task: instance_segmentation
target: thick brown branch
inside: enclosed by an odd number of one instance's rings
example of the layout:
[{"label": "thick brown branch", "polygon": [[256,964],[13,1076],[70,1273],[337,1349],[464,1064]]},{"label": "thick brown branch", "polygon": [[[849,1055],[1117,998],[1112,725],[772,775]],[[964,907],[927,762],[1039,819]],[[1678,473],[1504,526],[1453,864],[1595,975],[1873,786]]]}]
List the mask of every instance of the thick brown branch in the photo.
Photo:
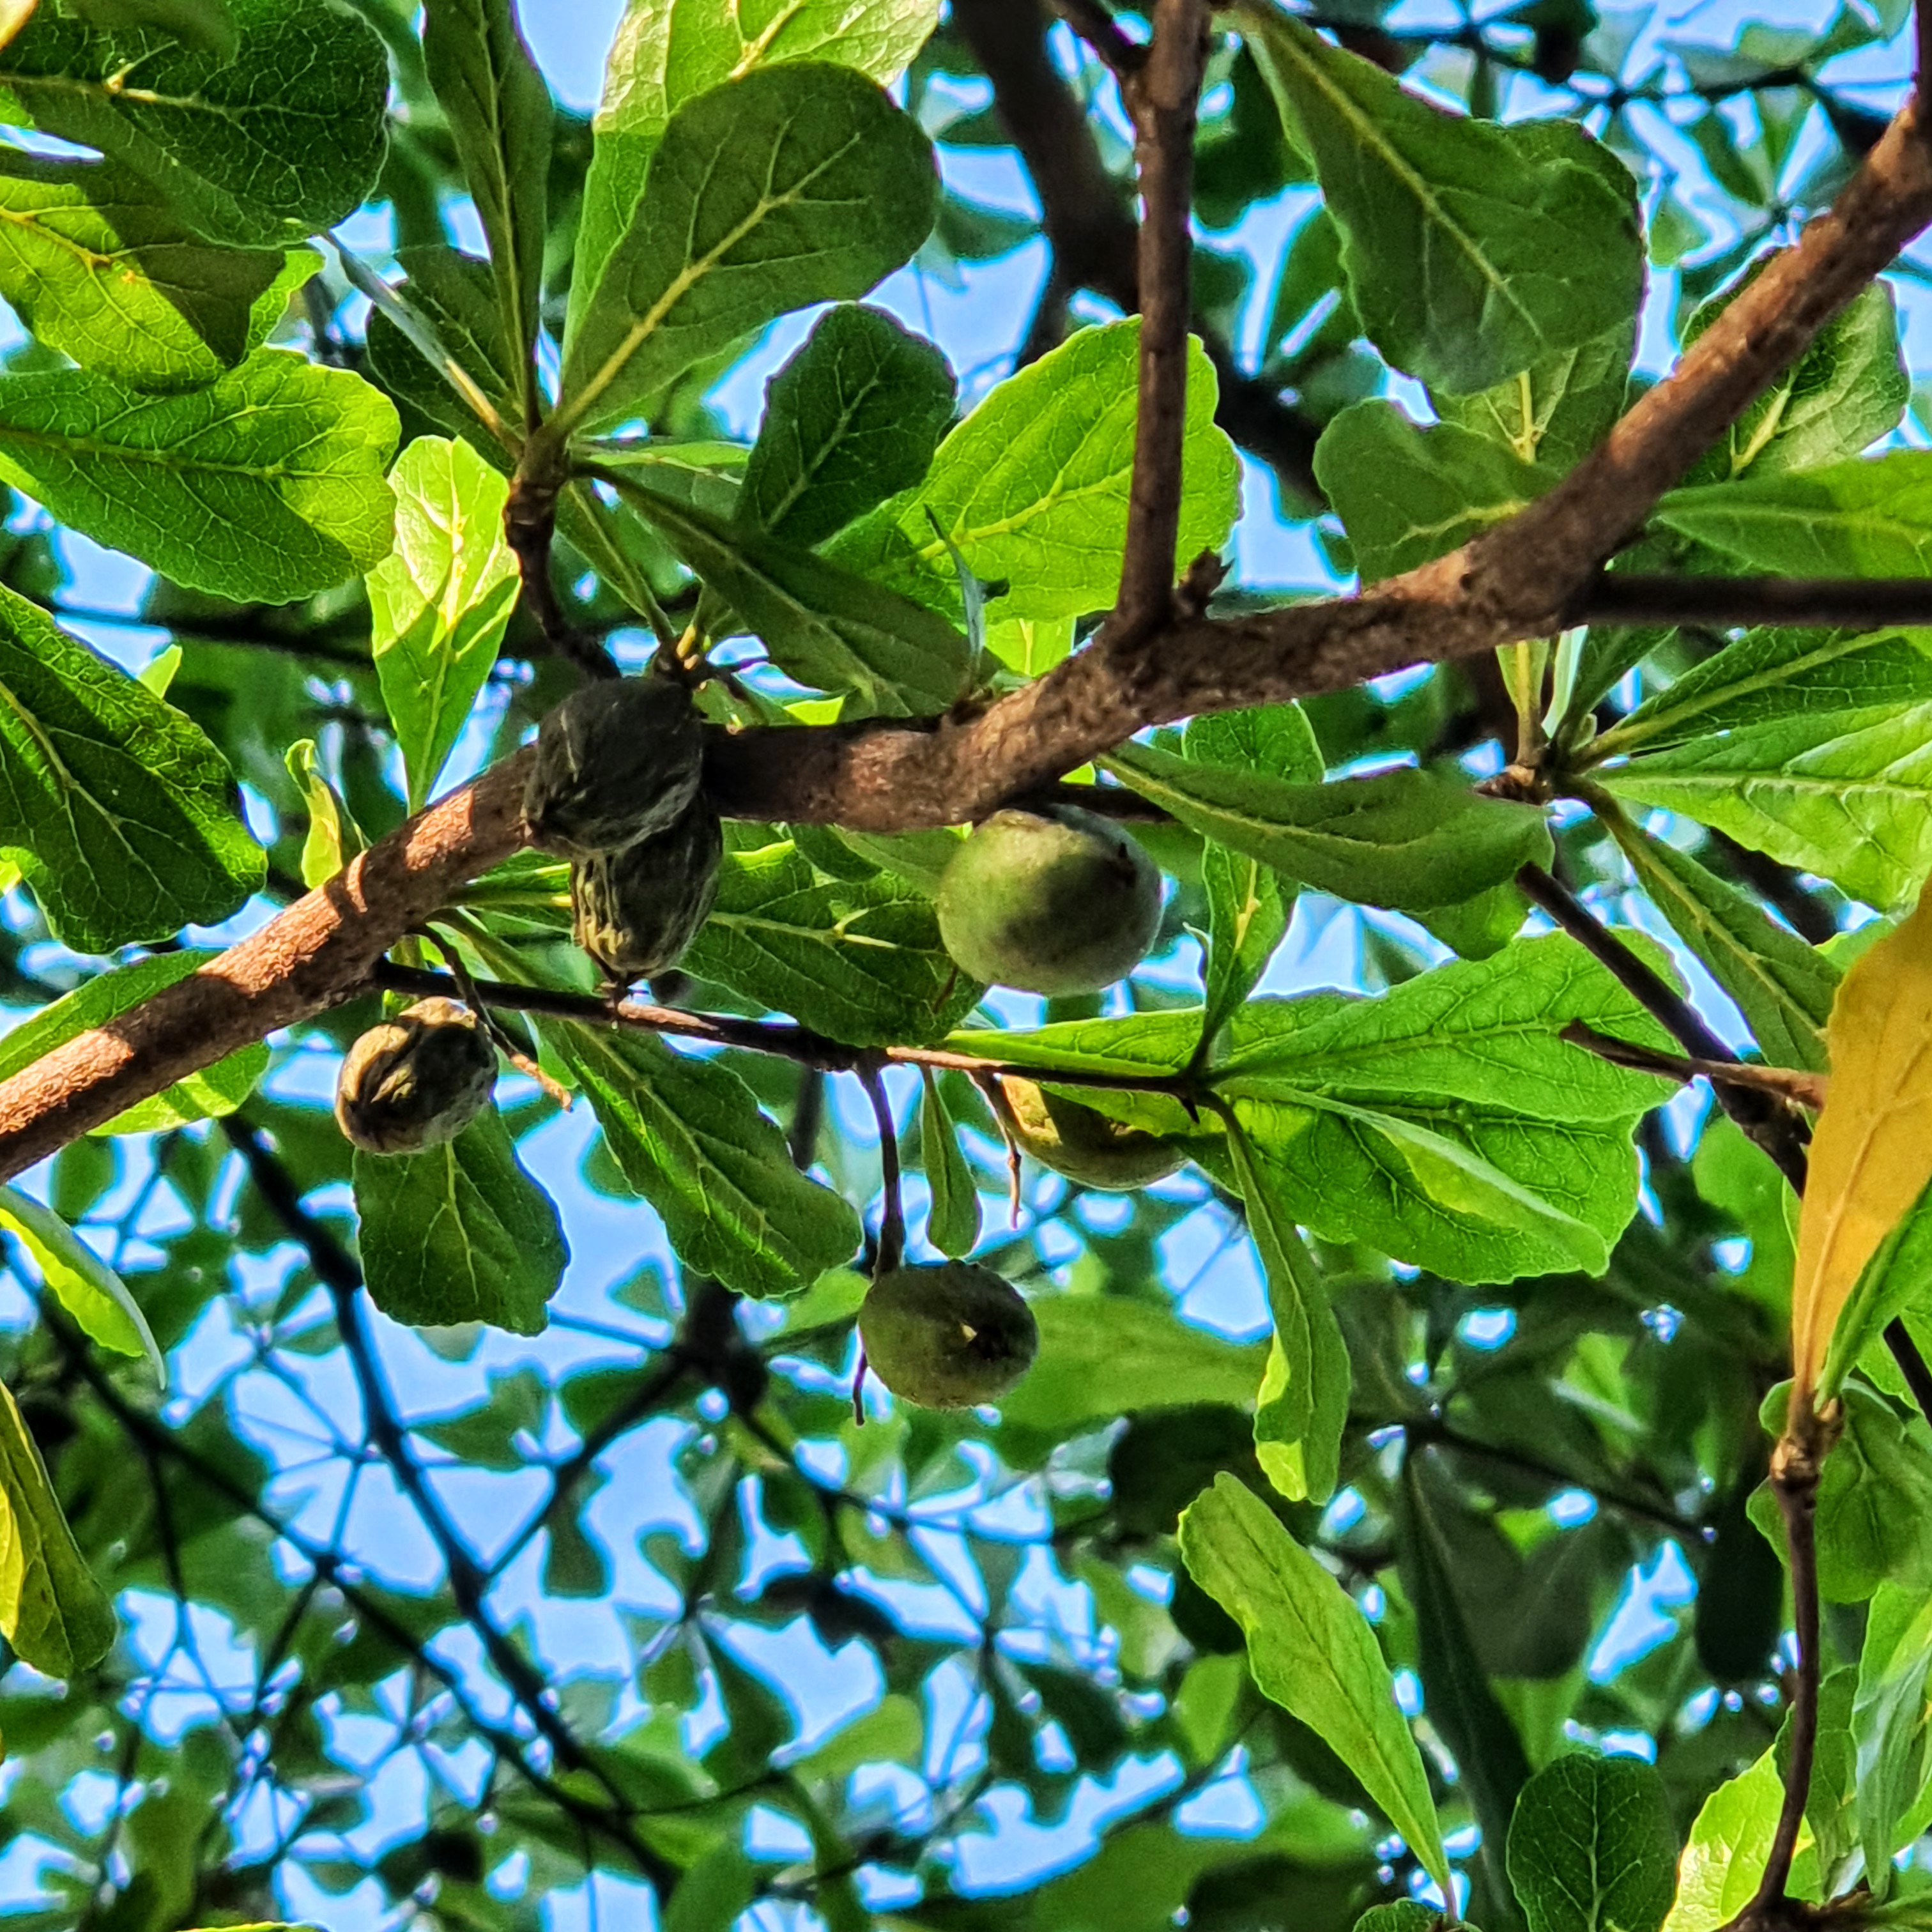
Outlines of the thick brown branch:
[{"label": "thick brown branch", "polygon": [[75,1038],[0,1085],[0,1174],[11,1176],[110,1118],[136,1094],[154,1094],[240,1046],[340,1002],[364,986],[381,954],[450,900],[461,883],[508,856],[523,843],[520,796],[530,754],[520,752],[398,829],[247,940],[118,1019]]},{"label": "thick brown branch", "polygon": [[[1765,271],[1558,489],[1476,543],[1359,596],[1222,620],[1185,619],[1124,678],[1102,652],[1078,651],[1051,674],[977,713],[907,724],[758,729],[714,735],[706,778],[721,808],[736,816],[889,831],[961,822],[1065,772],[1151,723],[1338,688],[1414,664],[1462,657],[1556,628],[1576,593],[1718,433],[1932,215],[1932,154],[1908,105],[1833,207]],[[233,1049],[340,1001],[364,985],[381,954],[520,843],[523,753],[405,825],[255,935],[107,1027],[88,1032],[0,1085],[0,1180]]]}]

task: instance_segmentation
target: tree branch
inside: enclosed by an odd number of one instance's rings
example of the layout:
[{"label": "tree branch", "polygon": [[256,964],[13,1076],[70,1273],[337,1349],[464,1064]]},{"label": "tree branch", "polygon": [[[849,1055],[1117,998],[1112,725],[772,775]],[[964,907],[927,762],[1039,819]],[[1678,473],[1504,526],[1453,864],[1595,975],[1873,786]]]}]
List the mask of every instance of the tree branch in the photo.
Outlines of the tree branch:
[{"label": "tree branch", "polygon": [[[1404,667],[1466,656],[1556,629],[1575,595],[1726,424],[1932,216],[1932,154],[1909,104],[1832,207],[1758,277],[1557,489],[1472,544],[1360,595],[1221,620],[1184,615],[1124,675],[1103,652],[1079,650],[1046,676],[980,711],[922,721],[713,732],[706,760],[706,786],[730,815],[887,831],[962,822],[1070,770],[1150,724],[1342,688]],[[80,1036],[0,1085],[0,1180],[228,1052],[340,1001],[364,986],[381,954],[448,901],[458,886],[518,849],[526,750],[402,826],[256,934],[107,1026]]]},{"label": "tree branch", "polygon": [[1694,577],[1612,574],[1600,576],[1580,590],[1564,614],[1564,622],[1640,625],[1780,626],[1838,626],[1861,628],[1898,625],[1932,626],[1932,578],[1805,580],[1769,577]]},{"label": "tree branch", "polygon": [[1124,95],[1134,120],[1143,212],[1138,242],[1138,276],[1142,315],[1138,360],[1138,410],[1125,547],[1118,598],[1102,638],[1110,651],[1138,645],[1166,626],[1173,616],[1175,555],[1179,535],[1191,293],[1191,208],[1198,101],[1207,56],[1208,14],[1205,0],[1156,0],[1150,51],[1122,81]]},{"label": "tree branch", "polygon": [[[995,109],[1035,188],[1054,263],[1048,289],[1022,351],[1022,362],[1045,352],[1058,339],[1054,320],[1072,288],[1089,288],[1128,314],[1139,308],[1136,231],[1123,188],[1107,171],[1082,107],[1052,62],[1045,39],[1048,17],[1040,0],[952,0],[954,21],[993,88]],[[1324,501],[1312,468],[1318,428],[1283,399],[1278,388],[1239,370],[1229,346],[1197,316],[1193,327],[1216,368],[1219,393],[1216,419],[1238,444],[1274,468],[1282,488],[1310,508]]]},{"label": "tree branch", "polygon": [[[1529,898],[1586,949],[1680,1045],[1690,1060],[1703,1068],[1736,1064],[1738,1058],[1710,1029],[1692,1006],[1617,934],[1596,918],[1576,896],[1540,866],[1529,866],[1520,871],[1516,880]],[[1733,1082],[1713,1080],[1713,1089],[1720,1104],[1744,1133],[1768,1155],[1798,1193],[1802,1195],[1807,1171],[1806,1137],[1787,1098]]]}]

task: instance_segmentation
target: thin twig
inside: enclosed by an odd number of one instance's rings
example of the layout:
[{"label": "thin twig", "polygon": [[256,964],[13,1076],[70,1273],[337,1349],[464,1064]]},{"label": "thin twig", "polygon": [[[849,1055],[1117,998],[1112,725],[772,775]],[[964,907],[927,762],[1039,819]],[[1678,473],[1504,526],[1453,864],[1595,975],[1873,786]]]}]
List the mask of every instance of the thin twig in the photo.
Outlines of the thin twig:
[{"label": "thin twig", "polygon": [[[792,1023],[720,1015],[484,979],[472,979],[470,984],[478,999],[489,1005],[602,1027],[616,1024],[718,1046],[770,1054],[825,1071],[862,1073],[868,1065],[908,1065],[959,1071],[971,1076],[1010,1074],[1036,1078],[1040,1070],[948,1048],[854,1048]],[[1184,1096],[1192,1084],[1185,1073],[1132,1075],[1055,1069],[1051,1076],[1055,1084]],[[371,986],[421,997],[456,993],[455,981],[444,974],[383,962],[374,971]]]},{"label": "thin twig", "polygon": [[1114,76],[1124,83],[1143,70],[1149,59],[1149,46],[1129,40],[1103,0],[1050,0],[1054,9],[1079,38],[1086,42]]},{"label": "thin twig", "polygon": [[878,1064],[872,1062],[860,1069],[860,1078],[872,1110],[880,1137],[883,1202],[874,1274],[875,1280],[898,1268],[904,1258],[905,1228],[902,1197],[902,1180],[896,1124]]},{"label": "thin twig", "polygon": [[[1595,917],[1577,898],[1541,867],[1532,865],[1520,870],[1516,881],[1529,898],[1587,950],[1680,1045],[1691,1059],[1716,1065],[1734,1065],[1738,1058],[1710,1029],[1692,1006],[1623,940]],[[1805,1141],[1802,1120],[1787,1103],[1754,1089],[1726,1082],[1713,1086],[1718,1100],[1742,1130],[1773,1160],[1797,1192],[1802,1193],[1806,1170]]]},{"label": "thin twig", "polygon": [[[538,1667],[513,1644],[488,1613],[485,1602],[490,1579],[430,1486],[413,1454],[388,1388],[363,1304],[362,1271],[331,1229],[307,1210],[292,1178],[252,1123],[239,1113],[224,1118],[221,1126],[265,1202],[308,1253],[312,1266],[329,1294],[362,1401],[365,1430],[442,1556],[452,1597],[496,1672],[536,1730],[548,1741],[562,1762],[600,1784],[616,1808],[626,1804],[625,1795],[550,1703],[548,1685]],[[652,1858],[653,1878],[674,1883],[671,1867]]]},{"label": "thin twig", "polygon": [[1142,316],[1138,359],[1138,413],[1124,560],[1116,607],[1102,633],[1108,649],[1118,652],[1137,649],[1170,621],[1180,520],[1189,326],[1192,309],[1191,219],[1195,131],[1208,47],[1208,10],[1204,0],[1155,0],[1153,38],[1144,61],[1124,81],[1123,92],[1136,129],[1136,150],[1143,208],[1138,249],[1138,278]]},{"label": "thin twig", "polygon": [[1823,1106],[1829,1084],[1828,1075],[1736,1060],[1717,1060],[1671,1054],[1604,1034],[1580,1021],[1567,1024],[1559,1037],[1613,1064],[1658,1074],[1685,1083],[1698,1078],[1706,1078],[1714,1086],[1748,1088],[1816,1110]]}]

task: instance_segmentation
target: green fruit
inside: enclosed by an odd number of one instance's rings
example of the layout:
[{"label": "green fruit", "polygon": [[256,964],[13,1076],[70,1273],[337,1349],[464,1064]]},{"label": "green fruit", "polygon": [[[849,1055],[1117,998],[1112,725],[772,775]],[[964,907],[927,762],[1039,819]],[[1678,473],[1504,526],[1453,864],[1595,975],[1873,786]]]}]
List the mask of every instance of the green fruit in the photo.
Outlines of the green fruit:
[{"label": "green fruit", "polygon": [[343,1133],[358,1148],[383,1156],[408,1154],[453,1139],[473,1120],[490,1099],[497,1070],[496,1049],[474,1015],[452,999],[436,997],[420,1001],[362,1034],[344,1057],[337,1088],[335,1114]]},{"label": "green fruit", "polygon": [[1178,1172],[1186,1157],[1180,1149],[1159,1136],[1124,1124],[1030,1081],[1005,1076],[996,1088],[1001,1121],[1022,1151],[1062,1175],[1095,1189],[1129,1192],[1147,1186]]},{"label": "green fruit", "polygon": [[710,913],[716,898],[723,854],[722,826],[716,812],[700,794],[667,830],[618,850],[576,862],[572,871],[574,936],[614,983],[622,985],[667,970],[680,957]]},{"label": "green fruit", "polygon": [[974,979],[1052,995],[1097,991],[1130,973],[1148,952],[1162,913],[1160,872],[1131,837],[1109,820],[1076,807],[1055,806],[1041,811],[1001,810],[977,826],[950,860],[940,883],[937,904],[941,938],[951,957]]},{"label": "green fruit", "polygon": [[904,1265],[875,1280],[860,1308],[858,1325],[867,1364],[895,1395],[920,1405],[936,1408],[964,1408],[994,1401],[1014,1387],[1032,1364],[1038,1345],[1037,1324],[1024,1300],[1004,1278],[982,1265],[951,1261],[933,1266]]},{"label": "green fruit", "polygon": [[664,831],[688,807],[699,790],[703,745],[701,723],[687,690],[669,678],[650,675],[586,685],[545,717],[539,729],[535,761],[524,791],[524,812],[532,843],[544,850],[573,859],[587,859]]}]

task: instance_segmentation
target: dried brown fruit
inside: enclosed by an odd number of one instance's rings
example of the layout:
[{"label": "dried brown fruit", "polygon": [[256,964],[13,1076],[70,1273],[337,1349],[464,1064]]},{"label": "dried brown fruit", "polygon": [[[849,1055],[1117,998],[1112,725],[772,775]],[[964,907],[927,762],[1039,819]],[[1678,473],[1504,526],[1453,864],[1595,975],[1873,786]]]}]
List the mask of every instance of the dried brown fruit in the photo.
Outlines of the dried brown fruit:
[{"label": "dried brown fruit", "polygon": [[525,789],[524,812],[532,842],[542,850],[572,859],[589,859],[665,831],[686,811],[698,791],[704,740],[700,719],[687,690],[670,679],[654,675],[587,684],[544,718],[539,730],[534,764]]},{"label": "dried brown fruit", "polygon": [[1065,1177],[1096,1189],[1126,1192],[1145,1187],[1177,1172],[1186,1158],[1180,1149],[1158,1136],[1124,1124],[1063,1095],[1048,1092],[1033,1082],[1008,1076],[999,1081],[998,1091],[1002,1122],[1022,1150]]},{"label": "dried brown fruit", "polygon": [[700,794],[665,831],[615,850],[576,862],[571,870],[574,932],[577,943],[597,962],[612,982],[622,985],[665,971],[681,956],[709,914],[716,898],[723,854],[722,826],[716,812]]},{"label": "dried brown fruit", "polygon": [[948,862],[936,900],[940,934],[948,953],[972,978],[1050,995],[1097,991],[1131,972],[1153,942],[1161,914],[1161,874],[1138,845],[1115,824],[1078,807],[1055,806],[1039,812],[1003,809],[978,826]]},{"label": "dried brown fruit", "polygon": [[1038,1328],[1030,1310],[1010,1282],[989,1268],[970,1262],[950,1262],[932,1266],[906,1265],[890,1270],[874,1281],[860,1310],[858,1324],[868,1365],[896,1396],[926,1407],[962,1408],[994,1400],[1012,1388],[1031,1366],[1038,1346]]},{"label": "dried brown fruit", "polygon": [[474,1014],[452,999],[434,998],[422,1000],[361,1034],[345,1055],[338,1083],[334,1112],[342,1132],[356,1147],[386,1156],[410,1153],[454,1138],[475,1118],[489,1100],[498,1067],[496,1048]]}]

